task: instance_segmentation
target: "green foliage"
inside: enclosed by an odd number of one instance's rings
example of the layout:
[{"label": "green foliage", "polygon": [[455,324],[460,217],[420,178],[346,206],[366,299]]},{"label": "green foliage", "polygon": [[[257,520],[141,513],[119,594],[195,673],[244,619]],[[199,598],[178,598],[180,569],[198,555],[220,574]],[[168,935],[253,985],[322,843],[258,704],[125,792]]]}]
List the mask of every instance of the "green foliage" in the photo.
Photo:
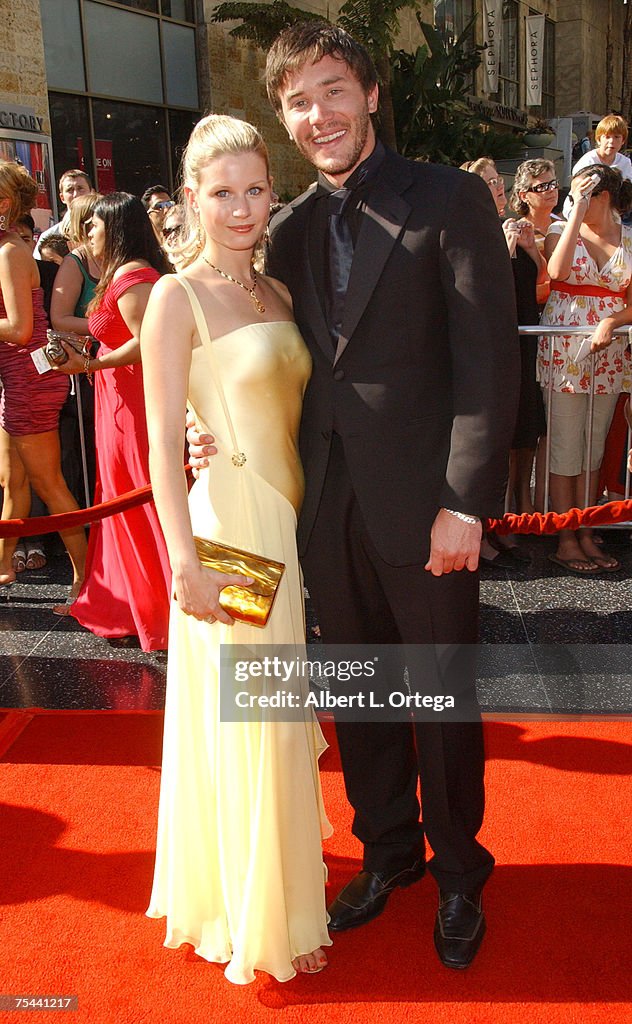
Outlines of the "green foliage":
[{"label": "green foliage", "polygon": [[458,39],[453,42],[443,33],[423,21],[418,13],[417,19],[427,42],[418,47],[414,54],[399,50],[394,56],[392,83],[392,91],[396,130],[400,151],[405,155],[413,157],[422,156],[432,161],[453,164],[472,158],[468,154],[474,143],[474,137],[481,134],[479,118],[470,110],[466,101],[472,75],[480,63],[482,47],[472,43],[474,18],[470,21]]},{"label": "green foliage", "polygon": [[392,92],[396,131],[400,152],[412,158],[421,157],[436,162],[457,165],[483,155],[499,159],[522,155],[523,151],[521,138],[510,132],[503,132],[490,127],[491,121],[472,111],[467,101],[473,74],[481,62],[484,46],[476,45],[473,38],[474,16],[455,41],[416,15],[426,41],[414,54],[399,50],[393,57]]},{"label": "green foliage", "polygon": [[230,30],[230,34],[237,38],[251,41],[261,48],[267,51],[282,30],[300,21],[312,20],[323,20],[323,16],[313,14],[289,5],[283,0],[275,0],[270,4],[251,2],[226,2],[219,5],[213,13],[211,20],[216,23],[223,23],[229,21],[242,21]]},{"label": "green foliage", "polygon": [[515,130],[501,131],[491,127],[485,127],[479,123],[478,130],[474,129],[468,141],[468,153],[458,160],[459,165],[467,160],[472,160],[485,156],[495,160],[519,158],[524,159],[525,151],[522,131],[516,133]]},{"label": "green foliage", "polygon": [[[367,48],[376,62],[384,65],[384,58],[393,52],[395,37],[399,29],[398,13],[405,8],[416,9],[419,0],[346,0],[341,9],[336,23],[347,31]],[[263,49],[269,49],[277,35],[285,28],[298,22],[308,20],[330,20],[323,15],[311,13],[289,5],[283,0],[275,0],[270,4],[259,3],[246,0],[220,3],[210,19],[217,23],[241,21],[229,31],[234,37],[251,40]]]},{"label": "green foliage", "polygon": [[395,38],[399,30],[399,13],[404,9],[417,10],[419,0],[347,0],[340,9],[337,24],[365,46],[371,54],[378,66],[384,55],[389,56],[393,53]]},{"label": "green foliage", "polygon": [[554,130],[551,126],[548,120],[541,118],[536,118],[528,125],[526,130],[528,134],[554,134]]}]

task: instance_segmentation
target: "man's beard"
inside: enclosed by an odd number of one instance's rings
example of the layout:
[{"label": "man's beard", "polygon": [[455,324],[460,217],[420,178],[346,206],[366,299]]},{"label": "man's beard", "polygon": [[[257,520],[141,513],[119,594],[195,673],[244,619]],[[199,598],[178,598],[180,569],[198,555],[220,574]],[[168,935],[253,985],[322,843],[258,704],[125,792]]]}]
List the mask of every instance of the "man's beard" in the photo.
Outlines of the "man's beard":
[{"label": "man's beard", "polygon": [[366,144],[369,130],[370,120],[369,112],[365,108],[353,123],[352,130],[347,137],[352,147],[350,152],[338,154],[335,164],[330,163],[330,158],[323,156],[322,163],[318,158],[318,147],[307,143],[296,142],[297,147],[304,157],[317,169],[329,174],[337,176],[351,171],[355,167]]}]

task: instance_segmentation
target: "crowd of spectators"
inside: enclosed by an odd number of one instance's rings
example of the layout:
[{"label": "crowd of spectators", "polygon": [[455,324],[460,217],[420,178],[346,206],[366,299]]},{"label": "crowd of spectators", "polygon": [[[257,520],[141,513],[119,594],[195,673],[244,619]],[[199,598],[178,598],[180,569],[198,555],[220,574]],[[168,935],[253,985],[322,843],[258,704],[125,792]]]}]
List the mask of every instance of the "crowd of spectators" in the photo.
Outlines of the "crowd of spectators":
[{"label": "crowd of spectators", "polygon": [[[0,480],[4,489],[3,517],[68,510],[148,481],[138,333],[150,288],[161,273],[178,271],[185,210],[162,183],[151,184],[138,200],[124,192],[99,197],[85,171],[71,168],[60,175],[59,194],[64,216],[36,239],[26,172],[3,160],[0,175],[1,246],[12,250],[11,266],[0,279],[0,373],[2,377]],[[615,493],[621,492],[626,455],[623,399],[608,442],[618,396],[632,389],[629,348],[612,335],[613,328],[631,322],[632,230],[624,222],[632,204],[632,163],[621,151],[627,142],[627,123],[611,114],[596,127],[596,149],[584,154],[575,166],[562,217],[555,165],[547,159],[527,159],[516,169],[509,198],[503,176],[487,156],[461,166],[464,171],[479,175],[488,185],[503,228],[512,264],[519,324],[586,325],[593,339],[581,347],[582,338],[557,336],[553,344],[533,336],[521,336],[521,392],[509,469],[507,511],[544,511],[546,407],[550,405],[551,451],[550,495],[553,509],[560,512],[601,498],[600,469],[604,455],[615,468]],[[106,549],[122,542],[117,536],[103,543],[109,527],[92,530],[90,565],[99,562],[99,586],[117,593],[108,610],[100,595],[96,615],[83,613],[83,621],[101,635],[118,635],[117,608],[123,630],[137,634],[146,648],[166,645],[164,622],[148,623],[146,610],[128,617],[137,602],[109,575],[115,566]],[[27,397],[21,370],[30,365],[29,352],[45,343],[46,326],[92,339],[89,354],[81,357],[71,350],[63,372],[30,373]],[[562,532],[554,559],[562,569],[584,575],[620,568],[586,529],[571,535]],[[9,585],[20,571],[43,567],[47,558],[42,537],[22,542],[0,541],[0,584]],[[68,602],[56,611],[80,614],[91,584],[84,576],[85,534],[77,530],[63,536],[74,570]],[[513,538],[484,537],[480,560],[484,567],[520,568],[525,556]],[[159,527],[154,522],[134,526],[152,540],[155,562],[166,582],[167,568]],[[125,452],[125,462],[135,467],[124,481],[109,471],[122,460],[116,444],[129,442],[133,426],[135,452]],[[590,462],[586,462],[587,408],[593,373],[596,379]],[[10,307],[14,286],[10,274],[22,280],[18,313]],[[120,433],[116,422],[121,401],[131,421]],[[105,307],[111,307],[108,325],[102,326]]]}]

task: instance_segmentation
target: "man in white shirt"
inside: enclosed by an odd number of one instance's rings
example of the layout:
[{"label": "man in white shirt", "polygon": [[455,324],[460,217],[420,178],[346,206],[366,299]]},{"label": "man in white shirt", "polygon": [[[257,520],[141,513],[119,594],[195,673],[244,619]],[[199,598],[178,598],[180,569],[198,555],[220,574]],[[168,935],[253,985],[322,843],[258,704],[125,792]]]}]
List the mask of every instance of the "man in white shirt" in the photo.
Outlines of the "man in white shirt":
[{"label": "man in white shirt", "polygon": [[61,220],[47,229],[41,234],[34,252],[34,257],[41,260],[41,244],[50,234],[64,233],[63,229],[72,201],[78,196],[93,193],[94,189],[86,172],[78,169],[71,169],[64,172],[59,178],[59,195],[61,202],[66,208]]},{"label": "man in white shirt", "polygon": [[[623,117],[611,114],[603,118],[597,126],[595,133],[596,147],[583,155],[576,163],[571,171],[573,176],[586,167],[598,164],[603,164],[619,171],[624,179],[632,180],[632,160],[619,152],[628,140],[628,125]],[[572,207],[572,202],[567,196],[563,208],[563,216],[568,220]]]},{"label": "man in white shirt", "polygon": [[608,115],[600,121],[596,129],[595,136],[597,145],[595,149],[591,150],[579,159],[573,168],[573,175],[582,169],[588,166],[601,163],[619,170],[623,177],[632,180],[632,160],[619,152],[628,140],[628,127],[626,121],[618,115]]}]

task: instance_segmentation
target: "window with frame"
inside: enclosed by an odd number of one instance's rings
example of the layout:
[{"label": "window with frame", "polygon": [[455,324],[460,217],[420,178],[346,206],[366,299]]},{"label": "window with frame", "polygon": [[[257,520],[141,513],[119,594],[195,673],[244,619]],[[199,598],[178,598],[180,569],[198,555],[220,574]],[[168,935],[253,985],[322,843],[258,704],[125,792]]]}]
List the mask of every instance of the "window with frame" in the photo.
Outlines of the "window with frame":
[{"label": "window with frame", "polygon": [[100,190],[123,189],[142,192],[147,184],[146,178],[172,184],[177,174],[185,133],[200,118],[195,41],[195,0],[41,0],[44,47],[48,79],[55,171],[57,175],[69,166],[85,167],[96,179]]},{"label": "window with frame", "polygon": [[473,0],[434,0],[434,22],[436,29],[446,33],[451,42],[457,39],[473,16]]},{"label": "window with frame", "polygon": [[545,22],[543,62],[541,114],[544,119],[556,116],[555,115],[555,23],[547,18]]},{"label": "window with frame", "polygon": [[[435,27],[445,35],[449,44],[457,40],[473,16],[473,0],[433,0],[434,22]],[[468,88],[472,93],[475,89],[475,73],[473,72],[469,78]],[[468,51],[472,44],[471,38],[464,48]]]},{"label": "window with frame", "polygon": [[519,10],[517,0],[504,0],[502,7],[502,24],[499,69],[499,88],[498,92],[499,102],[507,106],[517,107],[519,102],[519,71],[518,20]]}]

